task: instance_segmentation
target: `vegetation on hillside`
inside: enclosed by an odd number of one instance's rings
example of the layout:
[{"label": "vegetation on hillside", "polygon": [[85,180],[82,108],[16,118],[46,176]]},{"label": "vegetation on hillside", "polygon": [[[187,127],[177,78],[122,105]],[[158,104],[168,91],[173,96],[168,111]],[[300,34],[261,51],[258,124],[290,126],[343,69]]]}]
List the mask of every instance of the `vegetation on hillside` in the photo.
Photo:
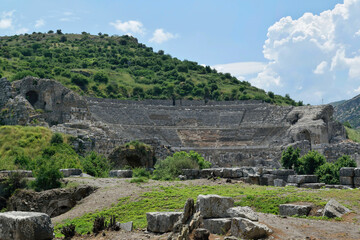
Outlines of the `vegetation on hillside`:
[{"label": "vegetation on hillside", "polygon": [[220,73],[208,66],[204,67],[195,62],[186,60],[182,61],[162,51],[154,52],[152,48],[138,42],[136,38],[128,36],[111,36],[99,33],[97,37],[84,32],[80,34],[62,34],[61,29],[55,32],[39,33],[0,37],[0,77],[6,77],[12,81],[21,79],[29,75],[44,78],[54,79],[79,93],[102,98],[133,99],[189,99],[240,100],[255,99],[282,105],[302,105],[302,102],[295,102],[288,94],[284,97],[253,87],[247,82],[238,80],[228,73]]},{"label": "vegetation on hillside", "polygon": [[346,134],[348,139],[352,140],[352,141],[360,143],[360,129],[355,129],[345,126]]}]

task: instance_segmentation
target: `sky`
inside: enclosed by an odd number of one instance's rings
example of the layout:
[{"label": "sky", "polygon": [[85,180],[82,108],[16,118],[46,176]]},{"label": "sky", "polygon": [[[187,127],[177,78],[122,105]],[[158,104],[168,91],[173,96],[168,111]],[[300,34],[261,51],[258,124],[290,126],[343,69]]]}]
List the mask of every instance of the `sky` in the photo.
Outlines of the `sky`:
[{"label": "sky", "polygon": [[112,35],[131,35],[156,51],[161,49],[174,57],[195,61],[200,64],[209,65],[221,72],[229,72],[240,80],[248,81],[254,86],[283,95],[288,94],[297,101],[301,100],[305,103],[319,104],[352,98],[360,93],[360,0],[303,0],[299,1],[279,0],[196,0],[171,1],[167,0],[61,0],[0,0],[0,36],[37,32],[60,29],[65,33],[80,33],[84,31],[92,34],[105,33]]}]

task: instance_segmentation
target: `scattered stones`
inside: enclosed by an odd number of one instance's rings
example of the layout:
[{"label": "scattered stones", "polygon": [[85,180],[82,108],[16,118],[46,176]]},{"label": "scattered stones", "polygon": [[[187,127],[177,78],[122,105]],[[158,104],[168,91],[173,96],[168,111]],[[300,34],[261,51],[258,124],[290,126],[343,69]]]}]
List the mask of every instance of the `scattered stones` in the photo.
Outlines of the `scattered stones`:
[{"label": "scattered stones", "polygon": [[216,195],[199,195],[197,199],[196,206],[196,210],[200,212],[203,218],[219,218],[226,217],[227,215],[227,209],[228,209],[234,206],[234,200],[230,197],[224,197]]},{"label": "scattered stones", "polygon": [[76,169],[73,168],[69,169],[62,169],[58,170],[63,174],[64,177],[79,176],[82,174],[82,170],[80,169]]},{"label": "scattered stones", "polygon": [[231,226],[231,219],[229,218],[212,218],[210,219],[204,219],[203,222],[203,226],[204,228],[209,230],[212,234],[224,235],[225,234],[230,230]]},{"label": "scattered stones", "polygon": [[111,170],[109,173],[110,178],[111,177],[124,178],[131,178],[133,173],[132,170]]},{"label": "scattered stones", "polygon": [[53,238],[53,226],[51,220],[49,216],[43,213],[33,212],[15,212],[14,211],[10,212],[0,213],[0,239],[3,240],[48,240]]},{"label": "scattered stones", "polygon": [[250,207],[246,206],[244,207],[237,207],[229,208],[227,211],[228,216],[232,218],[237,217],[245,218],[250,220],[253,221],[258,221],[258,216]]},{"label": "scattered stones", "polygon": [[259,223],[253,222],[247,219],[243,218],[233,218],[231,224],[231,234],[236,237],[238,237],[246,239],[258,239],[267,237],[268,235],[272,233],[272,230],[267,227],[266,225]]},{"label": "scattered stones", "polygon": [[302,216],[307,216],[311,210],[311,206],[307,205],[303,205],[287,204],[282,204],[280,205],[279,206],[279,214],[283,216],[295,216],[293,215]]},{"label": "scattered stones", "polygon": [[194,235],[194,240],[208,240],[210,235],[210,233],[207,229],[201,228],[199,228],[195,230]]},{"label": "scattered stones", "polygon": [[339,203],[336,200],[332,199],[326,204],[326,205],[323,212],[323,216],[325,216],[331,218],[339,217],[340,218],[345,214],[351,212],[350,210]]},{"label": "scattered stones", "polygon": [[299,187],[299,184],[295,183],[287,183],[286,186],[297,187]]},{"label": "scattered stones", "polygon": [[148,224],[147,229],[149,231],[159,233],[163,233],[172,231],[174,225],[181,215],[183,213],[179,212],[148,212],[150,213],[146,213],[147,221]]}]

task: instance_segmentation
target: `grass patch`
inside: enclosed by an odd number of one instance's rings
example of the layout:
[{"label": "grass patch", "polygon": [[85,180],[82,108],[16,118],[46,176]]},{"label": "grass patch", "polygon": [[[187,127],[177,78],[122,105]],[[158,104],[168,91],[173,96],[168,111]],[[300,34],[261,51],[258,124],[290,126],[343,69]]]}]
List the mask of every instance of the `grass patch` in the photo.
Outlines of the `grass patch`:
[{"label": "grass patch", "polygon": [[189,186],[179,185],[168,187],[155,187],[149,192],[144,193],[135,199],[128,197],[120,198],[118,203],[112,207],[98,212],[87,214],[81,217],[66,221],[61,224],[57,224],[55,228],[56,236],[60,236],[60,230],[62,226],[71,223],[75,225],[77,232],[84,234],[91,230],[94,219],[98,216],[103,216],[108,219],[114,214],[119,222],[134,221],[134,228],[145,228],[147,224],[146,221],[146,212],[163,211],[180,211],[188,198],[192,198],[196,201],[197,196],[201,194],[217,194],[223,196],[228,196],[234,198],[236,206],[248,206],[252,207],[259,212],[278,214],[279,210],[279,204],[298,202],[310,202],[317,206],[324,206],[330,198],[334,198],[340,202],[347,205],[350,209],[358,207],[358,200],[360,197],[360,191],[356,190],[348,190],[324,189],[318,190],[306,189],[302,189],[291,187],[282,188],[242,184],[237,184],[217,186]]},{"label": "grass patch", "polygon": [[360,130],[356,129],[348,128],[350,127],[345,127],[346,131],[346,134],[349,139],[355,142],[359,142],[358,143],[360,142]]}]

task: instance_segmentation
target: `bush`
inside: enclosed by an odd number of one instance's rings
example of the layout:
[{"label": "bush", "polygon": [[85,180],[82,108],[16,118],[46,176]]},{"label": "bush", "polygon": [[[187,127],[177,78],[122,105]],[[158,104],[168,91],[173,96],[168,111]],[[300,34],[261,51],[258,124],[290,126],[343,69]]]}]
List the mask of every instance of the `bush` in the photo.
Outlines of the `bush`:
[{"label": "bush", "polygon": [[93,79],[94,77],[94,81],[101,83],[107,83],[109,79],[107,75],[103,72],[97,72],[96,74],[95,72]]},{"label": "bush", "polygon": [[182,174],[182,169],[200,169],[200,163],[202,167],[210,167],[212,164],[206,161],[197,153],[193,151],[189,153],[182,151],[174,153],[172,157],[167,157],[166,159],[159,162],[155,165],[155,169],[153,174],[153,178],[157,180],[173,180]]},{"label": "bush", "polygon": [[80,74],[73,74],[71,77],[71,82],[75,84],[80,87],[80,88],[84,90],[88,84],[89,83],[88,79],[84,76]]},{"label": "bush", "polygon": [[300,150],[298,147],[295,151],[294,148],[291,146],[289,147],[281,153],[283,154],[282,155],[280,161],[283,167],[287,169],[292,169],[298,167],[298,162],[300,154]]},{"label": "bush", "polygon": [[103,217],[96,217],[94,221],[93,228],[92,230],[95,235],[97,234],[106,228],[105,218]]},{"label": "bush", "polygon": [[36,191],[49,190],[47,189],[59,188],[61,185],[62,174],[59,170],[59,168],[56,168],[55,165],[50,163],[51,164],[43,164],[35,174],[35,181],[31,183],[31,187]]},{"label": "bush", "polygon": [[3,198],[7,199],[18,189],[22,189],[26,187],[27,183],[20,173],[14,172],[2,183],[3,187],[4,188],[0,188],[0,196],[5,197]]},{"label": "bush", "polygon": [[54,144],[62,144],[63,142],[63,138],[61,134],[59,133],[54,133],[52,136],[50,143],[53,145]]},{"label": "bush", "polygon": [[356,162],[353,160],[347,155],[343,155],[343,156],[339,158],[333,163],[326,163],[319,167],[315,173],[318,177],[320,182],[323,182],[329,184],[338,184],[340,183],[339,178],[339,172],[342,167],[356,167]]},{"label": "bush", "polygon": [[144,168],[135,168],[131,171],[133,171],[133,178],[142,178],[142,177],[146,178],[150,178],[150,171],[149,171]]},{"label": "bush", "polygon": [[65,238],[63,239],[70,239],[75,236],[76,232],[75,229],[75,225],[71,224],[70,225],[64,226],[62,227],[61,232],[64,236]]},{"label": "bush", "polygon": [[82,162],[83,170],[87,173],[93,176],[98,177],[108,177],[109,172],[111,167],[110,164],[109,160],[105,157],[94,152],[90,152],[86,157],[82,159]]},{"label": "bush", "polygon": [[38,77],[37,74],[33,73],[33,72],[28,70],[24,70],[24,71],[17,72],[16,74],[11,77],[12,82],[13,81],[18,80],[20,80],[28,76]]},{"label": "bush", "polygon": [[298,165],[295,169],[297,173],[302,174],[314,174],[318,168],[322,165],[326,163],[326,161],[325,157],[318,152],[313,150],[311,151],[310,151],[305,155],[299,159],[299,161]]}]

